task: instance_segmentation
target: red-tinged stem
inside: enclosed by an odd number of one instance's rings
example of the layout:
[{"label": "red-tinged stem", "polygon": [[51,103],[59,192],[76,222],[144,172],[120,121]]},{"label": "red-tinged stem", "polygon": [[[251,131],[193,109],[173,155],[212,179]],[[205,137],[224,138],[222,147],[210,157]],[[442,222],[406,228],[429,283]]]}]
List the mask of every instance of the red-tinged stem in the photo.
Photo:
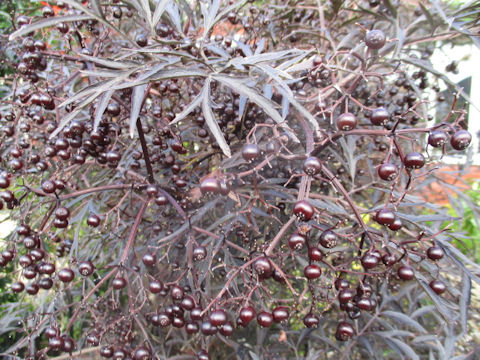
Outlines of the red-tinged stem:
[{"label": "red-tinged stem", "polygon": [[96,192],[104,191],[106,190],[127,189],[131,188],[135,186],[134,184],[112,184],[108,185],[105,185],[97,187],[86,189],[78,191],[68,194],[60,196],[59,195],[59,200],[64,200],[91,193]]},{"label": "red-tinged stem", "polygon": [[151,184],[155,183],[153,171],[150,159],[148,152],[148,148],[146,142],[145,137],[140,119],[141,118],[138,118],[136,124],[137,130],[139,135],[139,139],[141,144],[143,154],[148,175],[148,179]]},{"label": "red-tinged stem", "polygon": [[135,220],[125,247],[123,252],[119,263],[122,265],[125,261],[127,258],[134,243],[139,225],[147,208],[148,204],[148,200],[145,200],[142,204],[135,219]]},{"label": "red-tinged stem", "polygon": [[[118,272],[118,268],[114,268],[102,278],[102,280],[92,288],[82,300],[83,305],[107,280]],[[78,306],[68,323],[66,329],[66,333],[69,331],[79,314],[82,309],[82,306]]]},{"label": "red-tinged stem", "polygon": [[273,239],[265,252],[266,257],[267,256],[271,255],[271,254],[279,242],[286,231],[295,220],[297,218],[293,215],[282,227]]},{"label": "red-tinged stem", "polygon": [[340,182],[330,170],[322,163],[322,171],[333,184],[336,189],[341,192],[345,199],[347,201],[359,223],[362,227],[366,235],[372,240],[367,226],[364,222],[354,203],[349,194]]},{"label": "red-tinged stem", "polygon": [[237,274],[238,274],[249,266],[261,256],[257,256],[244,264],[239,268],[234,271],[233,272],[225,283],[223,287],[219,293],[217,295],[205,308],[202,312],[202,315],[206,313],[211,307],[217,301],[224,295],[231,283],[235,278]]}]

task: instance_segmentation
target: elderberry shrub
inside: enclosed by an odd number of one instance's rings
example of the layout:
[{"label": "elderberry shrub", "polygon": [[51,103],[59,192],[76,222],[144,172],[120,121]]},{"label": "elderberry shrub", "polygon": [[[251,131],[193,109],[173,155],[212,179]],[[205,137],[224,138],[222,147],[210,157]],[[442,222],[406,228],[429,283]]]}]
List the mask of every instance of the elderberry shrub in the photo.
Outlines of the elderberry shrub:
[{"label": "elderberry shrub", "polygon": [[[337,1],[195,2],[116,0],[109,2],[68,0],[16,8],[7,36],[0,38],[7,73],[2,81],[0,111],[0,204],[17,226],[0,245],[0,266],[11,305],[2,315],[1,335],[11,343],[7,353],[29,360],[93,351],[101,358],[161,359],[174,358],[225,359],[247,347],[259,358],[291,358],[311,354],[328,354],[332,358],[360,358],[392,353],[392,358],[435,357],[417,337],[399,335],[409,331],[436,338],[435,348],[446,358],[454,358],[452,339],[458,339],[466,309],[471,271],[480,271],[449,242],[454,235],[442,226],[452,220],[433,200],[428,187],[432,178],[441,183],[442,155],[447,152],[462,153],[473,140],[465,125],[466,111],[455,102],[435,125],[428,111],[437,104],[423,101],[439,89],[441,68],[430,71],[429,60],[436,48],[451,45],[432,39],[455,39],[467,32],[457,33],[444,18],[462,22],[461,11],[439,4],[443,12],[417,11],[406,2],[358,1],[343,5]],[[408,29],[399,40],[398,25]]]}]

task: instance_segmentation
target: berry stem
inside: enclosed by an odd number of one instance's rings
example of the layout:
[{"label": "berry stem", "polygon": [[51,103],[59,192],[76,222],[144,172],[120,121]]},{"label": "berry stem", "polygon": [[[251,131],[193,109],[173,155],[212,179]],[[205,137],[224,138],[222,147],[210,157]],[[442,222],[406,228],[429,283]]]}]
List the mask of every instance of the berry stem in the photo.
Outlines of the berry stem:
[{"label": "berry stem", "polygon": [[155,182],[153,171],[150,159],[148,152],[148,148],[146,142],[140,118],[138,118],[136,122],[136,125],[139,136],[139,138],[141,145],[144,158],[147,171],[148,175],[148,181],[152,184],[156,183]]},{"label": "berry stem", "polygon": [[332,172],[323,164],[321,166],[322,170],[327,177],[333,184],[337,190],[341,192],[350,206],[353,212],[359,223],[362,227],[366,235],[372,240],[367,226],[364,222],[354,203],[349,194],[343,186],[338,180]]},{"label": "berry stem", "polygon": [[136,217],[132,228],[128,239],[120,260],[119,263],[121,265],[124,263],[128,256],[131,248],[133,245],[139,225],[140,225],[142,218],[145,212],[149,202],[148,200],[145,200],[138,211],[137,217]]}]

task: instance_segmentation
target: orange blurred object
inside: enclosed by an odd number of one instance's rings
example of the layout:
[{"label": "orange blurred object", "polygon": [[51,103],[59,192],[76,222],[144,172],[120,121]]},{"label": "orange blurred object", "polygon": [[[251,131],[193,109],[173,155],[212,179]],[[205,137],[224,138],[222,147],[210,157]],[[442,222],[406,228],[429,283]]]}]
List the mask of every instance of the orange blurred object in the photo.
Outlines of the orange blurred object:
[{"label": "orange blurred object", "polygon": [[50,5],[48,2],[44,1],[40,1],[40,5],[41,4],[45,6],[48,6],[52,8],[56,16],[61,10],[61,8],[55,5]]}]

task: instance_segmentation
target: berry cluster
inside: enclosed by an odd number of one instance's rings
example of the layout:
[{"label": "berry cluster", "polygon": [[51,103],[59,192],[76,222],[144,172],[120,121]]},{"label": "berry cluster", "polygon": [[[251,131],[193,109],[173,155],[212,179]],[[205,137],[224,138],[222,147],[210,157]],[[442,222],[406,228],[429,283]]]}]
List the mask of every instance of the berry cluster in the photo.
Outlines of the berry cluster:
[{"label": "berry cluster", "polygon": [[[398,294],[401,287],[426,279],[430,291],[454,302],[440,270],[447,264],[441,238],[445,229],[428,229],[414,217],[425,209],[411,200],[415,185],[441,165],[439,154],[467,149],[473,138],[463,125],[467,113],[452,103],[451,111],[435,124],[419,91],[439,92],[439,80],[392,58],[399,45],[390,28],[370,15],[348,35],[337,33],[327,42],[320,27],[339,28],[339,23],[357,23],[333,5],[320,19],[311,6],[289,6],[288,16],[282,16],[282,1],[263,6],[250,2],[222,4],[223,13],[201,2],[190,10],[195,22],[173,1],[152,8],[150,2],[115,0],[109,3],[94,1],[52,2],[30,17],[19,15],[9,46],[17,55],[8,61],[16,70],[6,101],[1,103],[1,139],[0,208],[8,209],[19,225],[1,246],[0,267],[11,275],[11,291],[26,302],[32,296],[48,298],[36,310],[34,324],[24,328],[39,341],[32,347],[21,339],[16,351],[27,359],[39,359],[96,346],[102,358],[147,360],[185,352],[202,359],[228,356],[214,348],[221,338],[227,345],[250,334],[253,327],[281,331],[323,327],[331,339],[341,342],[367,336],[387,305],[387,294]],[[402,51],[428,62],[434,48],[404,40]],[[391,17],[392,9],[372,0],[367,5]],[[313,38],[293,29],[300,26],[317,35]]]}]

